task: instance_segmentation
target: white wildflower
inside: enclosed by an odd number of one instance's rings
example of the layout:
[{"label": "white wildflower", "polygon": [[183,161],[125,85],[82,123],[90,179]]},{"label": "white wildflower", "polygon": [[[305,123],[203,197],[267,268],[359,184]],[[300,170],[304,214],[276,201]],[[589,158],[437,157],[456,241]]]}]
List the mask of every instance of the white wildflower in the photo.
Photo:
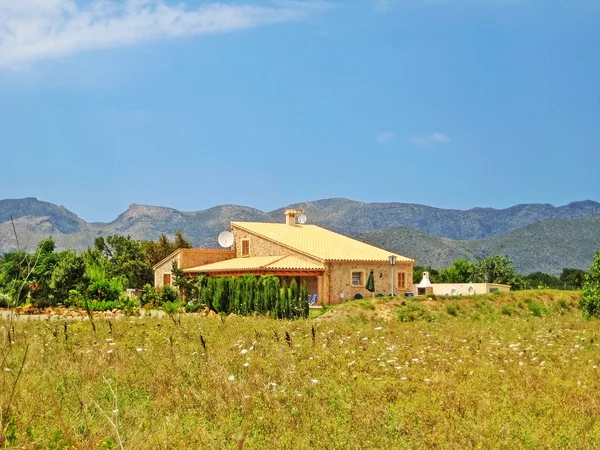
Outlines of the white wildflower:
[{"label": "white wildflower", "polygon": [[229,383],[230,382],[234,382],[235,381],[235,377],[234,375],[230,375],[228,378]]}]

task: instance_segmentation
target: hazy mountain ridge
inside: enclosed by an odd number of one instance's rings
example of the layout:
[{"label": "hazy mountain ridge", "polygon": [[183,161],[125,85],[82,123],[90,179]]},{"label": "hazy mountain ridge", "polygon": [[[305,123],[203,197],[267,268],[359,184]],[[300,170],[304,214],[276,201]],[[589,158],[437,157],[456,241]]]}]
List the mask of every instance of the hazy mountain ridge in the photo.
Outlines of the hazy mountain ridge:
[{"label": "hazy mountain ridge", "polygon": [[574,219],[550,219],[498,236],[482,240],[463,241],[437,237],[414,229],[400,228],[362,233],[357,238],[369,243],[416,259],[419,265],[430,265],[435,268],[448,267],[456,258],[465,258],[472,261],[496,254],[505,255],[512,260],[517,271],[524,274],[538,271],[548,273],[559,274],[564,267],[588,269],[593,260],[594,252],[600,249],[600,216],[596,215]]},{"label": "hazy mountain ridge", "polygon": [[[392,203],[366,203],[340,198],[333,198],[290,205],[304,208],[310,222],[350,236],[358,235],[372,243],[417,258],[419,264],[447,265],[460,256],[472,259],[494,253],[505,253],[504,248],[513,248],[515,264],[520,270],[536,266],[532,260],[544,258],[553,263],[543,263],[554,271],[566,266],[585,267],[589,265],[587,252],[574,251],[572,256],[561,254],[559,242],[521,252],[516,249],[524,247],[518,240],[533,239],[526,231],[531,226],[546,221],[550,223],[529,231],[537,238],[549,233],[555,241],[561,236],[552,231],[556,228],[567,234],[577,248],[592,244],[597,235],[588,228],[597,222],[576,222],[567,229],[551,221],[561,219],[571,222],[575,218],[600,217],[600,203],[589,201],[576,202],[557,207],[545,204],[524,204],[505,209],[477,208],[466,210],[449,210],[414,204]],[[161,233],[173,234],[181,229],[196,246],[217,247],[216,238],[219,232],[229,228],[229,221],[283,222],[283,212],[286,207],[269,212],[239,205],[222,205],[203,210],[186,212],[167,207],[133,204],[110,223],[88,223],[64,207],[32,198],[13,200],[0,200],[0,253],[15,250],[16,246],[10,215],[14,219],[22,248],[33,249],[39,240],[51,235],[56,241],[59,249],[69,248],[82,249],[92,245],[95,237],[116,234],[129,235],[137,239],[155,239]],[[515,229],[522,232],[514,234]]]}]

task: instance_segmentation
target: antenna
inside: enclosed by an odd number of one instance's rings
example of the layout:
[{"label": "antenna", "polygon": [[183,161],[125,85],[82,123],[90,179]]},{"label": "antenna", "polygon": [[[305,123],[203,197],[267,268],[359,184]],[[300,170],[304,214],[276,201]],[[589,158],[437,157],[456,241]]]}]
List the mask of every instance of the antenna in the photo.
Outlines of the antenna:
[{"label": "antenna", "polygon": [[219,234],[218,238],[218,242],[220,246],[224,248],[228,248],[232,246],[234,242],[234,235],[229,231],[224,231]]}]

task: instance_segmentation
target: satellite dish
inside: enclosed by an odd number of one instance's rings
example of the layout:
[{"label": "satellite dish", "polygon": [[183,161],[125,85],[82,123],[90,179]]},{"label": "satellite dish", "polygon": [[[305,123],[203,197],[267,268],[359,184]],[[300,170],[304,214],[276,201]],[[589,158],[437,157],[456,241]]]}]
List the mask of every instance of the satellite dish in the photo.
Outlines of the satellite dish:
[{"label": "satellite dish", "polygon": [[307,220],[307,216],[303,213],[301,213],[297,218],[298,223],[301,224],[305,224]]},{"label": "satellite dish", "polygon": [[219,234],[218,238],[218,242],[221,247],[227,248],[232,246],[234,242],[234,235],[229,231],[224,231]]}]

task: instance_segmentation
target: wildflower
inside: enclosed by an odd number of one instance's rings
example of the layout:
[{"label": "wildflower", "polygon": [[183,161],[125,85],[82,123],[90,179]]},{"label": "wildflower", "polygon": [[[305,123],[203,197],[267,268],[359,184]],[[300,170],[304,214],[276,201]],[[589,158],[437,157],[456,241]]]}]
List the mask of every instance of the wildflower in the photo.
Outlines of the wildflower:
[{"label": "wildflower", "polygon": [[246,349],[242,349],[240,352],[240,354],[244,355],[248,353],[248,350]]},{"label": "wildflower", "polygon": [[243,364],[244,367],[248,367],[249,365],[249,363],[247,362]]},{"label": "wildflower", "polygon": [[107,354],[110,354],[114,352],[112,351],[114,350],[110,349],[108,351],[107,349]]},{"label": "wildflower", "polygon": [[377,331],[381,331],[383,328],[381,327],[377,327],[373,330]]},{"label": "wildflower", "polygon": [[228,378],[229,383],[230,382],[234,382],[235,381],[235,377],[234,375],[230,375]]},{"label": "wildflower", "polygon": [[112,414],[118,414],[119,412],[119,410],[118,409],[114,409],[112,412],[114,413]]},{"label": "wildflower", "polygon": [[426,378],[425,377],[424,382],[428,383],[432,381],[428,378]]},{"label": "wildflower", "polygon": [[[348,366],[351,366],[355,364],[355,361],[350,361],[352,362],[348,363]],[[594,367],[595,369],[595,366]]]},{"label": "wildflower", "polygon": [[318,384],[319,381],[316,379],[311,379],[311,382],[314,384]]},{"label": "wildflower", "polygon": [[143,349],[139,347],[135,349],[137,350],[135,351],[139,352],[142,352]]}]

